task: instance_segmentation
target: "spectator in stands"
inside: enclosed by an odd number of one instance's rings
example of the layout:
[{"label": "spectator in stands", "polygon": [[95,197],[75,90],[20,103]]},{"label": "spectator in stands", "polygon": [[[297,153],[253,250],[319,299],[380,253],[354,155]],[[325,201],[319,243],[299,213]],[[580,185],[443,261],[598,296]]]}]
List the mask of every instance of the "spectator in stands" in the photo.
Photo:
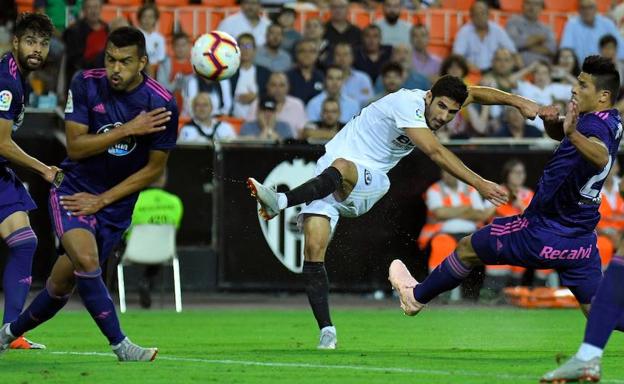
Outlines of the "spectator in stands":
[{"label": "spectator in stands", "polygon": [[[329,42],[324,37],[324,26],[320,19],[316,18],[307,19],[304,25],[303,37],[302,39],[314,42],[318,56],[317,65],[320,68],[319,64],[325,64],[330,58],[328,57],[331,52],[328,52],[329,48]],[[292,55],[295,56],[295,49],[297,44],[295,43],[292,50]]]},{"label": "spectator in stands", "polygon": [[[543,106],[554,104],[559,102],[565,104],[570,99],[572,92],[572,86],[568,84],[556,83],[552,82],[550,63],[538,61],[518,72],[518,77],[523,78],[527,74],[531,73],[533,76],[533,83],[524,80],[518,81],[518,85],[516,91],[517,94],[528,98]],[[537,117],[533,120],[527,120],[527,124],[537,127],[542,132],[544,132],[544,126],[541,117]]]},{"label": "spectator in stands", "polygon": [[360,29],[355,26],[348,21],[348,12],[349,2],[346,0],[330,0],[330,20],[325,24],[324,33],[324,37],[328,42],[330,46],[330,52],[334,45],[340,42],[347,42],[355,49],[360,46],[362,37]]},{"label": "spectator in stands", "polygon": [[429,36],[429,32],[424,24],[415,24],[412,28],[410,34],[413,53],[412,64],[412,68],[418,71],[429,78],[433,82],[439,75],[440,67],[442,59],[436,55],[428,52]]},{"label": "spectator in stands", "polygon": [[605,35],[599,40],[600,54],[601,56],[606,57],[612,60],[617,68],[620,75],[620,87],[624,86],[624,63],[622,60],[618,60],[617,56],[618,44],[618,40],[612,35]]},{"label": "spectator in stands", "polygon": [[289,53],[293,50],[295,43],[301,39],[302,35],[296,30],[294,26],[296,18],[296,14],[295,10],[289,7],[282,7],[277,17],[277,21],[282,27],[284,31],[284,34],[281,47],[283,50]]},{"label": "spectator in stands", "polygon": [[378,100],[387,95],[395,92],[401,89],[404,79],[404,71],[403,66],[397,63],[389,61],[382,67],[381,72],[381,76],[383,87],[383,91],[376,94],[370,101],[371,102]]},{"label": "spectator in stands", "polygon": [[361,107],[362,106],[366,105],[373,95],[373,87],[370,77],[364,72],[353,68],[353,50],[350,44],[346,43],[339,43],[335,45],[333,54],[334,60],[334,64],[342,69],[345,78],[343,85],[342,92],[347,96],[357,101]]},{"label": "spectator in stands", "polygon": [[502,124],[500,129],[492,135],[493,137],[510,138],[536,138],[543,137],[543,133],[539,129],[532,125],[527,124],[525,119],[518,109],[508,106],[504,108],[502,115]]},{"label": "spectator in stands", "polygon": [[167,55],[162,63],[158,66],[156,79],[164,86],[175,95],[177,104],[183,106],[182,92],[186,87],[187,80],[193,75],[193,68],[190,61],[191,51],[191,42],[189,36],[183,32],[174,33],[172,40],[173,46],[173,57]]},{"label": "spectator in stands", "polygon": [[[173,225],[176,229],[179,229],[183,214],[183,203],[179,197],[164,190],[167,182],[167,169],[161,175],[151,186],[140,192],[133,210],[131,226],[126,234],[126,237],[130,236],[133,227],[137,225],[147,224],[166,225]],[[138,282],[140,303],[142,308],[151,308],[151,298],[150,293],[153,287],[154,280],[161,269],[163,265],[150,265],[145,267],[142,279]]]},{"label": "spectator in stands", "polygon": [[621,35],[624,35],[624,3],[621,3],[612,8],[612,9],[609,14],[610,18],[614,21],[619,30]]},{"label": "spectator in stands", "polygon": [[108,33],[108,27],[106,23],[101,20],[102,0],[84,0],[83,5],[83,18],[79,19],[76,23],[68,27],[63,34],[63,39],[66,49],[66,61],[65,80],[66,84],[71,80],[75,72],[81,69],[85,69],[99,67],[103,63],[98,63],[98,59],[104,50],[106,44]]},{"label": "spectator in stands", "polygon": [[[512,158],[504,163],[502,169],[501,185],[505,187],[509,192],[510,197],[508,202],[498,207],[494,207],[489,201],[484,201],[484,206],[489,216],[504,217],[512,216],[522,214],[528,206],[534,194],[533,191],[525,186],[526,178],[526,169],[524,164],[518,159]],[[482,298],[494,299],[500,297],[502,288],[509,286],[516,286],[520,284],[525,268],[505,265],[491,266],[486,266],[486,275],[484,281],[484,287],[486,291],[481,293]],[[524,119],[521,114],[522,122]]]},{"label": "spectator in stands", "polygon": [[377,25],[369,25],[362,31],[362,46],[358,49],[355,52],[354,68],[366,72],[370,77],[374,84],[375,83],[383,65],[387,63],[390,59],[392,54],[392,47],[390,46],[381,44],[381,31]]},{"label": "spectator in stands", "polygon": [[246,122],[241,128],[240,135],[244,137],[250,136],[262,139],[273,140],[279,140],[291,138],[294,136],[291,128],[287,123],[280,121],[277,111],[277,102],[273,97],[266,95],[268,96],[262,96],[258,105],[257,117],[255,120]]},{"label": "spectator in stands", "polygon": [[192,118],[191,122],[183,126],[179,134],[178,143],[213,143],[218,140],[236,138],[236,133],[231,125],[226,122],[215,119],[212,113],[212,103],[210,95],[204,92],[200,92],[192,101]]},{"label": "spectator in stands", "polygon": [[[55,28],[55,34],[58,34],[59,38],[68,25],[70,25],[79,17],[81,9],[80,5],[83,2],[68,0],[34,0],[34,11],[38,13],[43,13],[49,16]],[[0,7],[3,11],[3,13],[8,9],[4,7],[4,2],[0,1]],[[3,25],[1,18],[0,16],[0,25]],[[14,5],[16,3],[11,0]],[[9,10],[9,16],[11,13]]]},{"label": "spectator in stands", "polygon": [[461,27],[456,36],[453,46],[453,53],[459,55],[464,56],[468,62],[469,66],[472,70],[484,71],[490,68],[495,51],[501,47],[505,47],[515,54],[517,52],[514,44],[504,29],[494,22],[488,20],[489,14],[489,8],[486,2],[479,0],[474,3],[470,9],[471,22],[466,24]]},{"label": "spectator in stands", "polygon": [[271,74],[270,70],[262,66],[254,64],[256,52],[254,36],[248,33],[243,33],[238,38],[238,44],[241,52],[239,69],[230,79],[233,102],[232,116],[239,118],[245,118],[249,113],[251,107],[251,103],[260,95],[266,93],[266,84]]},{"label": "spectator in stands", "polygon": [[344,73],[340,67],[333,65],[327,68],[324,84],[324,91],[315,96],[309,101],[306,107],[307,118],[311,121],[318,121],[321,117],[323,101],[329,98],[338,100],[340,107],[341,115],[340,113],[339,121],[344,124],[347,122],[360,111],[360,106],[358,102],[341,92],[344,81]]},{"label": "spectator in stands", "polygon": [[618,40],[618,59],[624,59],[624,42],[614,22],[605,16],[597,14],[597,6],[595,0],[579,0],[579,16],[570,19],[566,22],[561,39],[560,48],[571,48],[575,53],[578,61],[581,62],[589,55],[594,55],[599,53],[599,41],[602,36],[609,34],[615,36]]},{"label": "spectator in stands", "polygon": [[240,11],[222,20],[217,29],[225,32],[234,37],[238,36],[243,33],[249,33],[253,35],[257,46],[264,46],[266,37],[266,30],[271,23],[269,19],[262,15],[262,8],[259,0],[240,0]]},{"label": "spectator in stands", "polygon": [[322,91],[323,85],[323,73],[315,67],[318,57],[317,47],[315,43],[306,39],[302,39],[295,45],[295,66],[287,72],[288,79],[290,84],[290,95],[299,98],[305,103]]},{"label": "spectator in stands", "polygon": [[231,84],[229,79],[218,81],[212,81],[195,74],[188,78],[186,88],[183,92],[184,105],[184,109],[181,114],[184,115],[189,116],[192,110],[192,101],[198,93],[205,92],[209,94],[212,102],[214,116],[224,115],[228,115],[232,108],[232,95]]},{"label": "spectator in stands", "polygon": [[277,71],[281,72],[289,70],[292,65],[292,61],[289,53],[288,53],[281,48],[283,39],[283,27],[279,24],[271,24],[267,29],[265,46],[258,47],[255,58],[255,64],[268,68],[271,68],[272,71]]},{"label": "spectator in stands", "polygon": [[599,209],[600,219],[596,229],[598,233],[598,246],[601,258],[603,268],[607,266],[620,239],[621,234],[624,229],[624,200],[619,189],[620,179],[619,175],[620,167],[617,157],[604,183],[601,193],[601,201]]},{"label": "spectator in stands", "polygon": [[514,43],[522,58],[524,66],[529,65],[537,60],[550,61],[554,55],[557,48],[554,34],[552,28],[543,23],[539,20],[539,16],[544,7],[544,0],[524,0],[523,5],[523,14],[515,15],[507,22],[506,28],[507,32]]},{"label": "spectator in stands", "polygon": [[487,217],[488,212],[484,208],[482,199],[476,189],[464,183],[445,171],[441,171],[441,179],[429,187],[425,194],[425,201],[427,208],[427,221],[420,234],[418,241],[419,246],[428,256],[428,266],[430,271],[437,267],[452,251],[460,238],[474,232]]},{"label": "spectator in stands", "polygon": [[[400,88],[428,90],[431,86],[431,82],[428,78],[412,68],[412,55],[410,47],[407,45],[401,44],[393,47],[391,58],[391,61],[400,64],[403,68],[403,82]],[[375,86],[375,91],[380,93],[383,89],[382,79],[378,77]]]},{"label": "spectator in stands", "polygon": [[312,121],[307,123],[304,128],[302,137],[305,139],[318,139],[329,140],[334,137],[337,132],[344,126],[339,120],[341,112],[340,111],[340,104],[338,100],[331,98],[326,98],[322,104],[322,109],[320,119],[319,121]]},{"label": "spectator in stands", "polygon": [[3,11],[0,15],[0,56],[7,52],[11,51],[12,47],[11,43],[13,32],[13,30],[17,16],[17,5],[15,0],[6,0],[0,1],[0,5]]},{"label": "spectator in stands", "polygon": [[139,21],[139,29],[145,37],[147,56],[148,54],[149,64],[145,69],[146,73],[154,78],[158,67],[165,59],[167,54],[166,49],[166,43],[163,35],[156,29],[160,14],[160,13],[156,5],[152,3],[147,3],[139,8],[137,16]]},{"label": "spectator in stands", "polygon": [[[289,84],[288,77],[282,72],[273,72],[270,76],[267,85],[267,94],[276,100],[277,121],[282,121],[288,124],[292,131],[292,137],[299,138],[304,126],[307,121],[304,105],[300,99],[289,95]],[[250,108],[250,112],[245,121],[255,121],[257,118],[257,101],[255,101]]]},{"label": "spectator in stands", "polygon": [[[501,47],[496,50],[493,59],[491,70],[484,75],[481,80],[481,85],[493,87],[507,92],[511,92],[516,88],[518,77],[513,73],[514,59],[513,54],[506,48]],[[486,106],[473,105],[471,108],[475,109],[480,112],[471,119],[471,124],[475,131],[482,135],[486,135],[492,132],[498,131],[501,127],[501,123],[500,118],[504,107],[496,105]]]},{"label": "spectator in stands", "polygon": [[569,48],[562,48],[557,51],[553,60],[554,64],[552,68],[552,76],[553,82],[555,82],[573,85],[577,84],[577,76],[581,73],[579,62],[573,50]]},{"label": "spectator in stands", "polygon": [[405,45],[410,45],[410,23],[400,20],[401,8],[401,0],[384,0],[383,5],[383,18],[379,19],[375,24],[381,29],[382,43],[385,45],[396,46],[400,44]]}]

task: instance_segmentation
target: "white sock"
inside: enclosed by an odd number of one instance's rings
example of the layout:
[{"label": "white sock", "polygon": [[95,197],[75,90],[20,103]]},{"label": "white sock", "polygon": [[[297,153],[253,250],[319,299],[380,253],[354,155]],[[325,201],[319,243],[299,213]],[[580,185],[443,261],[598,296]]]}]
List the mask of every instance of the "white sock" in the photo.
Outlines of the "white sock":
[{"label": "white sock", "polygon": [[122,346],[123,342],[128,338],[126,336],[120,343],[113,345],[111,345],[111,347],[113,351],[118,349]]},{"label": "white sock", "polygon": [[603,354],[603,350],[595,346],[586,343],[582,343],[576,355],[577,358],[583,361],[588,361],[593,359],[597,357],[601,358]]},{"label": "white sock", "polygon": [[329,331],[333,333],[335,335],[337,334],[335,326],[326,326],[321,329],[321,333],[322,332],[325,330]]},{"label": "white sock", "polygon": [[288,204],[288,200],[285,194],[286,193],[278,193],[278,206],[280,210],[282,210],[286,208]]},{"label": "white sock", "polygon": [[6,332],[10,337],[15,338],[14,334],[12,333],[10,327],[11,329],[10,324],[7,328],[6,326]]}]

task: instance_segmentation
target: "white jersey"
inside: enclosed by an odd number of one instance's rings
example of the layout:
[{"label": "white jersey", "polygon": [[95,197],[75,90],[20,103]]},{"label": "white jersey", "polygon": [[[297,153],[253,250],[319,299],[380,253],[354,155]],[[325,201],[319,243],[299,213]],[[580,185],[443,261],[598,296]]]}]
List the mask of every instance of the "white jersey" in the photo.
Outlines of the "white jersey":
[{"label": "white jersey", "polygon": [[428,128],[425,118],[425,97],[426,91],[401,89],[372,103],[363,109],[331,140],[325,146],[327,154],[334,158],[341,157],[358,163],[366,167],[386,173],[414,149],[414,145],[405,133],[405,128]]}]

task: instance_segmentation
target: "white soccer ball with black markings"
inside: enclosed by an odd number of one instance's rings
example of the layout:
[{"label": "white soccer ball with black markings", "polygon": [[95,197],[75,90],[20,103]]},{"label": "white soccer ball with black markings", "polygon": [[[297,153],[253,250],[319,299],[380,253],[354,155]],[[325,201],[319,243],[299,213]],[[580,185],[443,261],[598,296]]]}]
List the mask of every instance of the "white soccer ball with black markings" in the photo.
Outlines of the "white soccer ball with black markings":
[{"label": "white soccer ball with black markings", "polygon": [[215,30],[200,36],[195,42],[192,49],[191,60],[194,69],[197,74],[207,79],[214,81],[224,80],[233,76],[238,69],[240,64],[240,49],[235,39],[230,35],[224,32]]}]

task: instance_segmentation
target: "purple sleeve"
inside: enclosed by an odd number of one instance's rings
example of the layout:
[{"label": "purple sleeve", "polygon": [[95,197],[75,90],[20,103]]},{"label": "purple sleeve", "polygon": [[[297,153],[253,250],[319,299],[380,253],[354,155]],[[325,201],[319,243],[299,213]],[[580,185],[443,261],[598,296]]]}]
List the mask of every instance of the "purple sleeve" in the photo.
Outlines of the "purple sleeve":
[{"label": "purple sleeve", "polygon": [[167,106],[167,109],[172,112],[171,118],[166,125],[166,129],[162,131],[152,134],[152,138],[150,148],[152,150],[170,150],[175,148],[177,139],[178,125],[178,111],[175,99],[172,99]]},{"label": "purple sleeve", "polygon": [[610,148],[613,140],[614,140],[613,135],[605,121],[603,121],[600,117],[593,113],[591,113],[583,119],[583,121],[577,127],[578,131],[582,134],[588,137],[595,137],[602,141],[608,148]]},{"label": "purple sleeve", "polygon": [[88,84],[86,79],[83,79],[82,72],[78,72],[74,77],[71,83],[68,93],[65,111],[65,121],[71,121],[85,125],[89,125],[89,118],[88,97],[87,88]]},{"label": "purple sleeve", "polygon": [[4,119],[13,121],[15,119],[19,116],[22,110],[22,96],[11,81],[5,78],[0,78],[0,119]]}]

